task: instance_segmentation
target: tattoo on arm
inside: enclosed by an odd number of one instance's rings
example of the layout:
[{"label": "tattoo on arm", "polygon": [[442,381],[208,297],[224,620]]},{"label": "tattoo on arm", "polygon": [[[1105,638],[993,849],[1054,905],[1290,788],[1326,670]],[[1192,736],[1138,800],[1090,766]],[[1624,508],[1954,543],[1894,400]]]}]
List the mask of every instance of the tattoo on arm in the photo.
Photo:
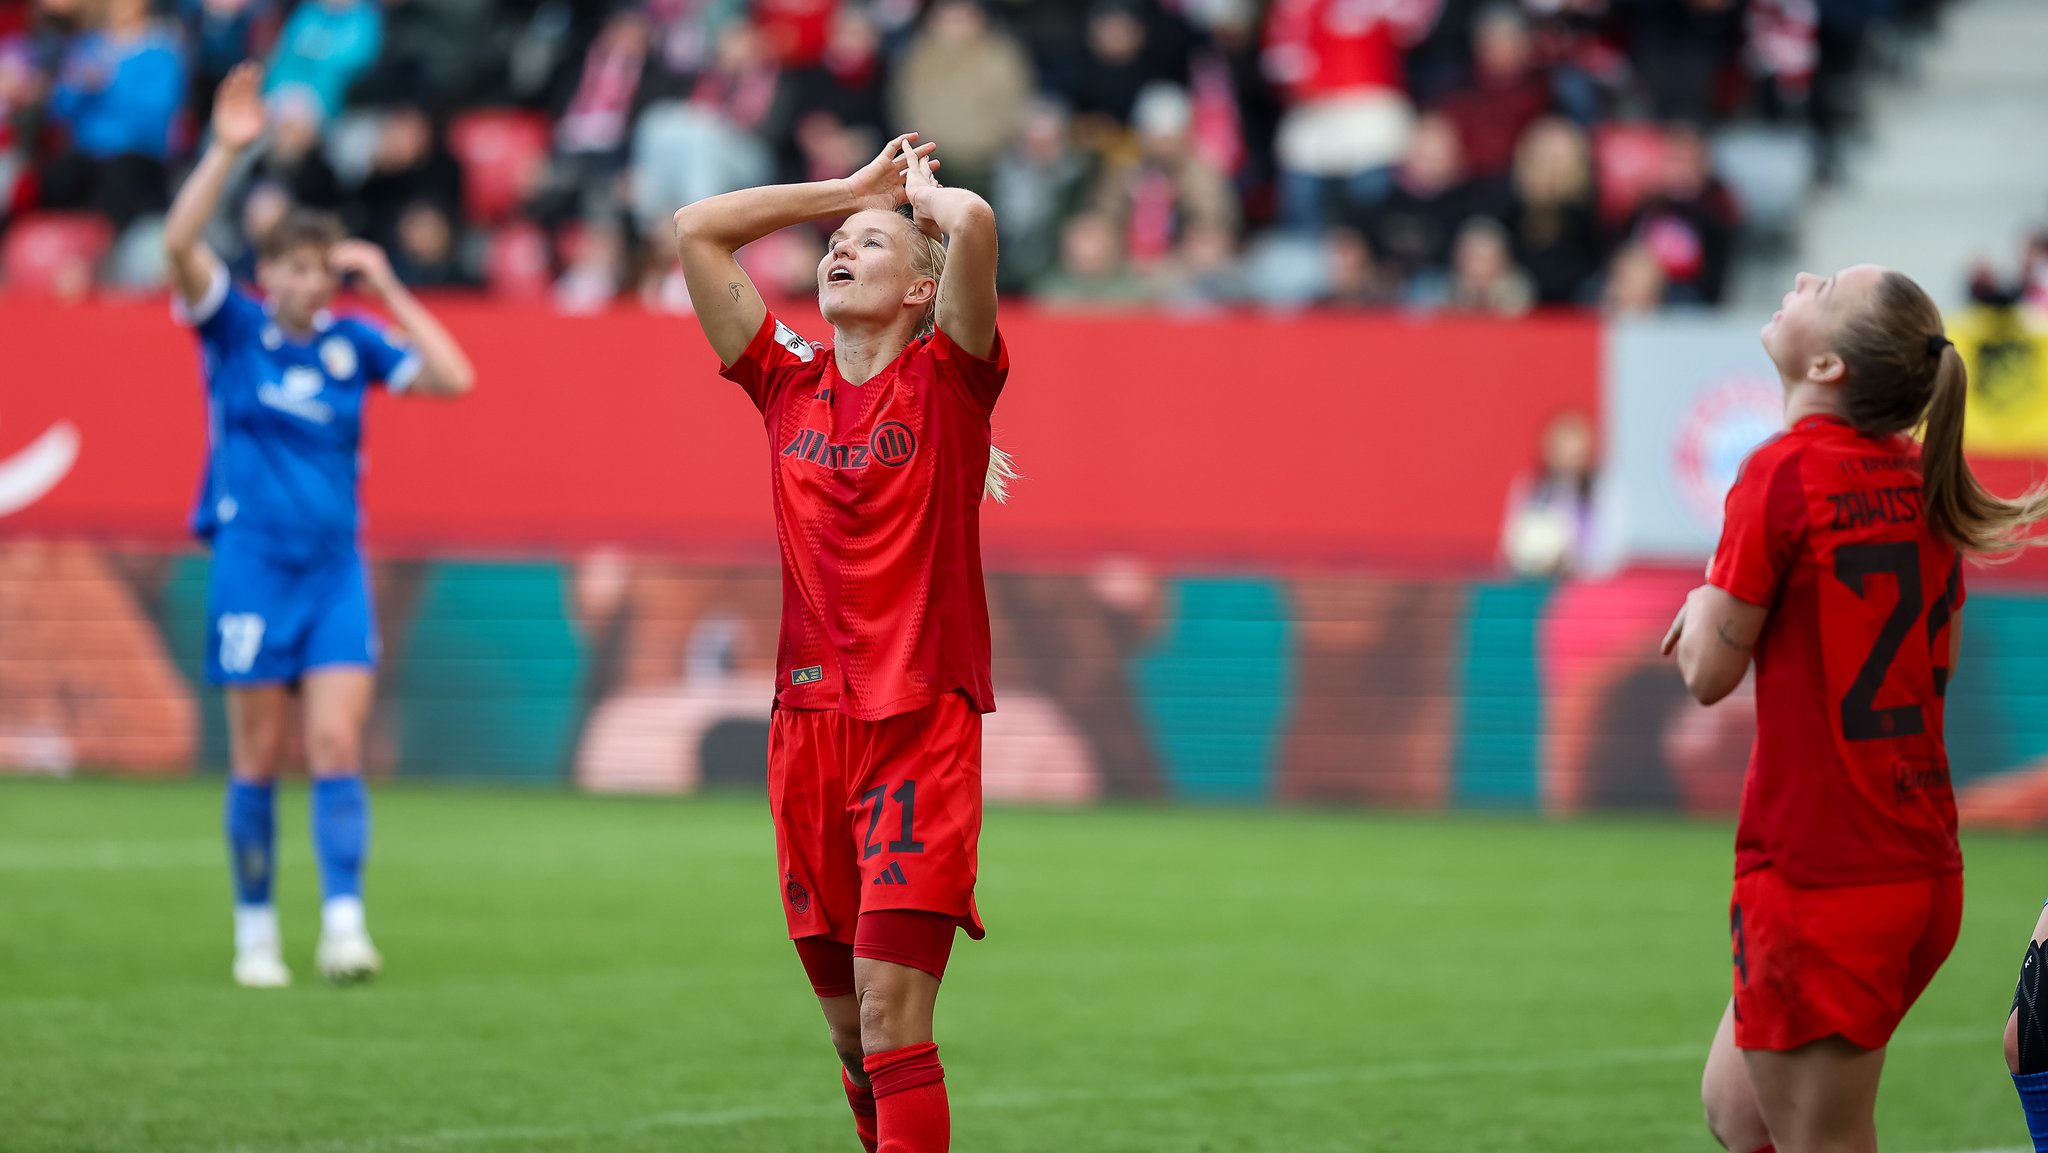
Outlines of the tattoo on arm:
[{"label": "tattoo on arm", "polygon": [[742,282],[729,282],[727,286],[729,293],[736,304],[741,302],[744,286]]},{"label": "tattoo on arm", "polygon": [[1731,631],[1731,623],[1725,620],[1720,622],[1717,627],[1717,635],[1722,644],[1742,652],[1752,652],[1754,644],[1746,644],[1736,640]]}]

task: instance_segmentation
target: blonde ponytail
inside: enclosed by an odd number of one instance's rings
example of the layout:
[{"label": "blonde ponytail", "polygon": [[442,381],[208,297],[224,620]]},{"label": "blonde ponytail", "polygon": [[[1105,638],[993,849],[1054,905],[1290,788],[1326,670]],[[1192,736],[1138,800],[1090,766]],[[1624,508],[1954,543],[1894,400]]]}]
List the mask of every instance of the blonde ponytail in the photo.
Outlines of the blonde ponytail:
[{"label": "blonde ponytail", "polygon": [[1006,503],[1010,484],[1019,478],[1012,456],[1006,451],[992,444],[989,453],[989,461],[986,473],[983,494],[985,499],[992,499],[998,503]]},{"label": "blonde ponytail", "polygon": [[1922,458],[1924,504],[1931,523],[1957,547],[1982,557],[2007,558],[2034,544],[2048,544],[2048,538],[2033,537],[2031,528],[2048,517],[2048,485],[2037,487],[2016,501],[1998,497],[1982,487],[1970,470],[1963,449],[1964,418],[1968,391],[1967,370],[1959,351],[1944,339],[1927,410]]}]

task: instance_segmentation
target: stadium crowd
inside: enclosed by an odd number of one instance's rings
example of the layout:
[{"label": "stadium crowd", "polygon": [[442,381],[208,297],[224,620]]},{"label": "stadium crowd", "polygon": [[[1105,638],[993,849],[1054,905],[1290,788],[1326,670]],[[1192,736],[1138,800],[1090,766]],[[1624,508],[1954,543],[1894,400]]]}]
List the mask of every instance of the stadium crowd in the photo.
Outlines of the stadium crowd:
[{"label": "stadium crowd", "polygon": [[[247,271],[254,237],[294,202],[337,210],[353,231],[387,247],[402,278],[418,288],[479,288],[589,311],[622,300],[687,309],[668,234],[669,213],[696,198],[749,184],[844,175],[906,128],[940,144],[945,181],[982,191],[999,211],[1005,291],[1064,305],[1435,307],[1514,315],[1539,306],[1592,305],[1623,313],[1719,302],[1740,247],[1746,209],[1720,171],[1714,141],[1730,124],[1774,124],[1811,143],[1814,179],[1829,179],[1854,118],[1856,76],[1889,32],[1921,22],[1941,0],[625,0],[0,0],[0,228],[8,229],[4,277],[41,280],[60,294],[159,286],[158,231],[169,188],[197,147],[215,84],[241,58],[266,61],[270,143],[239,181],[214,241]],[[749,250],[751,270],[771,291],[807,292],[820,240],[786,234]]]}]

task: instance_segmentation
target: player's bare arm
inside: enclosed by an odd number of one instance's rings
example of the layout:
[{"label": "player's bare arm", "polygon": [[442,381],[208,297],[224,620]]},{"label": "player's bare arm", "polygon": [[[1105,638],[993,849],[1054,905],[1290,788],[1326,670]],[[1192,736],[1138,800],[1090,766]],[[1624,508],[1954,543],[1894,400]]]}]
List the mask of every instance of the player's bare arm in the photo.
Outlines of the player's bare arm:
[{"label": "player's bare arm", "polygon": [[174,291],[188,307],[197,306],[209,291],[222,264],[203,240],[204,230],[217,209],[226,186],[242,155],[259,140],[265,128],[265,113],[260,90],[261,68],[247,61],[233,69],[218,87],[211,123],[211,143],[175,197],[166,220],[163,241]]},{"label": "player's bare arm", "polygon": [[913,156],[928,160],[935,144],[916,144],[917,134],[909,133],[894,139],[867,165],[844,179],[746,189],[710,197],[680,209],[674,214],[674,230],[679,258],[698,321],[721,361],[730,366],[743,354],[767,315],[765,302],[734,256],[740,248],[781,229],[870,209],[894,210],[907,202],[905,175]]},{"label": "player's bare arm", "polygon": [[1703,585],[1693,590],[1664,639],[1662,650],[1667,656],[1675,652],[1684,683],[1697,700],[1704,705],[1715,704],[1737,688],[1747,673],[1754,650],[1769,615],[1765,607],[1749,604],[1713,585]]},{"label": "player's bare arm", "polygon": [[383,250],[370,242],[350,239],[333,247],[328,261],[337,273],[355,275],[364,290],[376,297],[413,342],[421,359],[421,369],[409,389],[427,396],[450,398],[464,395],[475,386],[475,369],[452,335],[396,277]]},{"label": "player's bare arm", "polygon": [[996,274],[998,255],[997,231],[994,211],[983,198],[968,190],[941,186],[932,173],[937,164],[923,150],[913,156],[905,176],[906,196],[915,213],[916,223],[928,232],[935,231],[947,241],[947,258],[937,295],[936,326],[969,353],[985,359],[994,353],[998,303]]}]

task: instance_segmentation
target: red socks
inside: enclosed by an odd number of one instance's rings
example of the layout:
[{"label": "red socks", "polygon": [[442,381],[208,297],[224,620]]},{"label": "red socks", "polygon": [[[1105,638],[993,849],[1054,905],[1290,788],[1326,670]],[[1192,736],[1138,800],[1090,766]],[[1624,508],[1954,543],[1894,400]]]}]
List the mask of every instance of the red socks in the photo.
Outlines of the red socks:
[{"label": "red socks", "polygon": [[865,1153],[878,1153],[878,1119],[876,1102],[871,1090],[857,1085],[842,1067],[842,1080],[849,1104],[854,1115],[856,1131]]},{"label": "red socks", "polygon": [[934,1043],[927,1042],[865,1057],[864,1063],[878,1115],[881,1140],[877,1153],[947,1153],[950,1145],[950,1114],[944,1083],[944,1072]]}]

